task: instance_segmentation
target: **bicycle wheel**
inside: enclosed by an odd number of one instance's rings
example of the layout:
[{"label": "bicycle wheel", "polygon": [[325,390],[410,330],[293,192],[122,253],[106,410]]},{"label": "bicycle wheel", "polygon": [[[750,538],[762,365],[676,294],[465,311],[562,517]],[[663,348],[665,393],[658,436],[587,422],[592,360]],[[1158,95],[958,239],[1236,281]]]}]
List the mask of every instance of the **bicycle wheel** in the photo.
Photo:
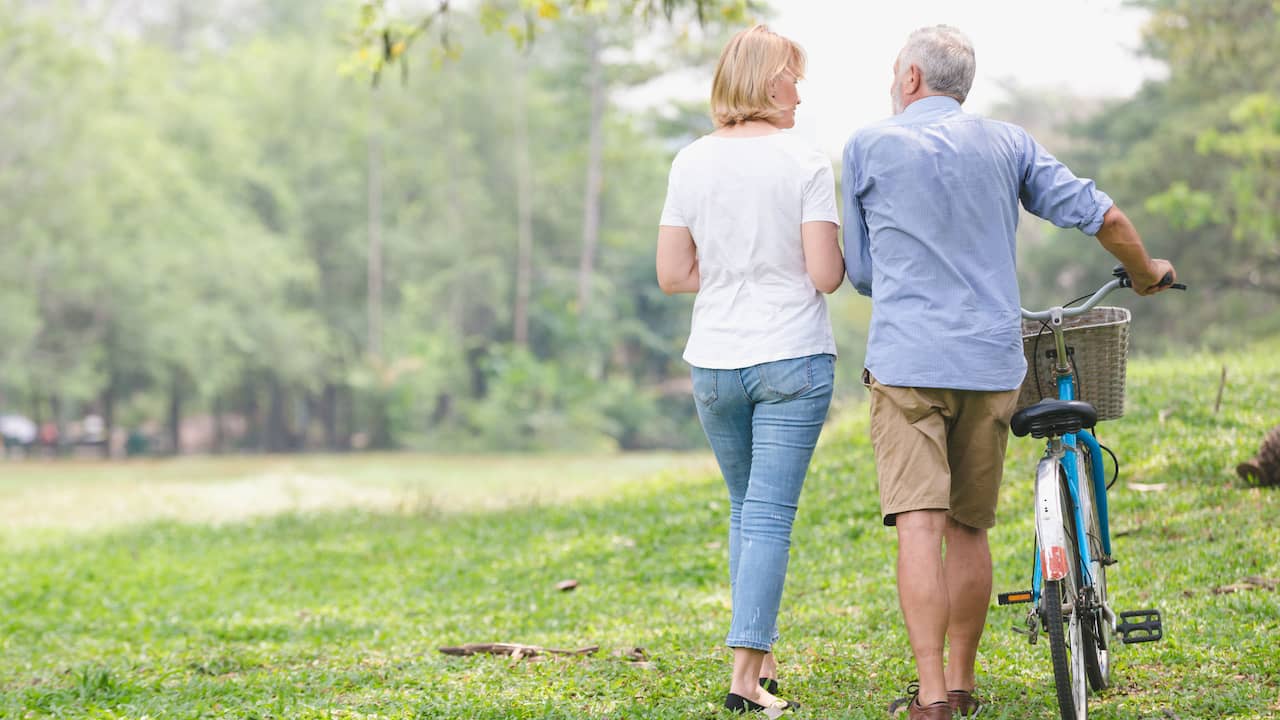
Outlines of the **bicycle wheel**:
[{"label": "bicycle wheel", "polygon": [[1048,634],[1057,698],[1062,720],[1085,720],[1088,687],[1084,662],[1084,640],[1079,611],[1080,565],[1076,548],[1076,535],[1065,473],[1059,470],[1060,494],[1062,500],[1061,515],[1067,539],[1069,566],[1066,576],[1059,580],[1045,581],[1042,595],[1042,622]]},{"label": "bicycle wheel", "polygon": [[1108,603],[1105,557],[1102,542],[1092,463],[1088,448],[1082,442],[1080,447],[1081,471],[1081,500],[1089,551],[1091,557],[1090,576],[1091,584],[1087,593],[1089,602],[1082,615],[1082,635],[1084,664],[1090,687],[1096,692],[1108,688],[1110,681],[1109,646],[1113,631],[1113,627],[1104,610]]}]

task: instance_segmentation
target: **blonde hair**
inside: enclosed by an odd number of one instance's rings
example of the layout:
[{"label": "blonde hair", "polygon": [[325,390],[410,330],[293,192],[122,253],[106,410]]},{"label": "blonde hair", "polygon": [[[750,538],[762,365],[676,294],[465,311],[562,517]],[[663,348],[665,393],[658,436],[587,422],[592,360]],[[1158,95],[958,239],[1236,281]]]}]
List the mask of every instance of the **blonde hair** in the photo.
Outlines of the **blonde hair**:
[{"label": "blonde hair", "polygon": [[724,48],[716,68],[711,95],[711,115],[716,127],[730,126],[753,120],[766,120],[784,110],[770,98],[769,83],[787,70],[798,80],[803,78],[806,58],[803,49],[796,43],[770,30],[767,26],[758,24],[735,35]]}]

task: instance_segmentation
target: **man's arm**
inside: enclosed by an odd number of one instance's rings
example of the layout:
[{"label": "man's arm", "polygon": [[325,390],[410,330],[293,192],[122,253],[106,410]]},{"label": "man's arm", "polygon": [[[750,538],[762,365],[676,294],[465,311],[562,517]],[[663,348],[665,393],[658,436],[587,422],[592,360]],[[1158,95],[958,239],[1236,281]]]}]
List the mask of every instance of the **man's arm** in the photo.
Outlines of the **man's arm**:
[{"label": "man's arm", "polygon": [[1123,212],[1113,205],[1104,215],[1102,224],[1095,237],[1104,248],[1123,264],[1131,279],[1133,289],[1140,295],[1151,295],[1168,287],[1160,284],[1163,277],[1169,272],[1176,281],[1176,272],[1169,261],[1161,259],[1152,259],[1147,252],[1135,227]]},{"label": "man's arm", "polygon": [[1019,127],[1016,131],[1022,133],[1023,163],[1023,179],[1019,197],[1027,210],[1062,227],[1076,227],[1087,234],[1095,235],[1102,246],[1123,264],[1131,279],[1133,289],[1140,295],[1149,295],[1167,288],[1159,284],[1164,275],[1175,271],[1171,263],[1162,259],[1153,259],[1149,256],[1135,227],[1106,194],[1097,189],[1091,180],[1077,177],[1063,164],[1051,155]]},{"label": "man's arm", "polygon": [[862,213],[861,204],[856,193],[857,183],[855,167],[853,159],[853,140],[851,139],[844,149],[842,168],[842,190],[844,205],[844,262],[847,276],[859,294],[870,297],[872,293],[872,270],[869,233]]}]

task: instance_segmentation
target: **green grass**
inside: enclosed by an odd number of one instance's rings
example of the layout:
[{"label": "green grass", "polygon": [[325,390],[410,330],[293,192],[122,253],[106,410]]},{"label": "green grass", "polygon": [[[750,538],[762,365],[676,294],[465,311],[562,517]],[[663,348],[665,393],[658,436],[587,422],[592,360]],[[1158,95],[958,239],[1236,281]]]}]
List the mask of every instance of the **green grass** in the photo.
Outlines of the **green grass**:
[{"label": "green grass", "polygon": [[[0,495],[0,717],[181,718],[712,718],[726,687],[730,656],[721,643],[729,615],[724,541],[727,503],[720,483],[695,456],[644,460],[503,458],[454,462],[459,472],[432,475],[430,458],[253,459],[117,466],[4,465]],[[1280,716],[1280,595],[1267,590],[1214,593],[1249,576],[1280,577],[1280,492],[1242,487],[1232,469],[1280,419],[1280,348],[1272,344],[1242,355],[1133,363],[1128,415],[1098,433],[1122,457],[1122,476],[1111,494],[1118,564],[1109,577],[1119,609],[1157,606],[1164,611],[1167,637],[1163,643],[1118,647],[1113,654],[1114,687],[1090,703],[1091,717],[1115,720],[1141,718],[1263,718]],[[784,695],[807,705],[800,718],[875,718],[914,676],[893,586],[894,537],[879,524],[873,467],[863,413],[855,410],[827,431],[802,500],[781,624]],[[284,515],[225,514],[212,523],[179,512],[118,510],[114,523],[85,523],[80,506],[37,524],[28,517],[57,482],[101,500],[119,492],[138,502],[172,484],[214,487],[280,472],[280,462],[304,476],[335,478],[354,488],[399,488],[413,501],[387,507],[346,496],[328,505],[282,506]],[[1008,631],[1025,609],[992,608],[978,671],[982,694],[993,701],[990,718],[1053,718],[1048,650]],[[1030,478],[1039,449],[1031,440],[1013,440],[994,545],[997,590],[1026,587],[1030,564]],[[559,647],[602,646],[596,656],[525,663],[491,656],[456,658],[439,654],[439,646],[496,640]],[[635,665],[610,653],[643,646],[653,662]],[[1212,413],[1222,364],[1230,369],[1222,410]],[[636,479],[671,462],[695,469]],[[578,579],[578,590],[559,593],[556,581]],[[490,496],[508,499],[487,509]]]},{"label": "green grass", "polygon": [[44,538],[58,539],[68,530],[99,530],[160,520],[213,523],[236,522],[256,517],[352,508],[395,513],[455,512],[524,507],[602,496],[662,472],[707,474],[716,468],[709,453],[666,453],[457,456],[387,454],[206,457],[118,462],[37,460],[0,465],[0,542],[29,545]]}]

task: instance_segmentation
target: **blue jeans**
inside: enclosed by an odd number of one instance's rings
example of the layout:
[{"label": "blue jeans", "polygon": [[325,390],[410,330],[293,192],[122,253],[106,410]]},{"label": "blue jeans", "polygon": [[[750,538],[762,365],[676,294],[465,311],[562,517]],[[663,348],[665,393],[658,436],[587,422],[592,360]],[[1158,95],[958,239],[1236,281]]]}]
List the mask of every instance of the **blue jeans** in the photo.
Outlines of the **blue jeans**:
[{"label": "blue jeans", "polygon": [[692,368],[693,389],[698,415],[728,487],[730,502],[729,564],[733,613],[726,644],[730,646],[769,651],[778,637],[776,622],[788,563],[791,531],[805,475],[828,411],[834,384],[834,355],[820,354],[731,370]]}]

